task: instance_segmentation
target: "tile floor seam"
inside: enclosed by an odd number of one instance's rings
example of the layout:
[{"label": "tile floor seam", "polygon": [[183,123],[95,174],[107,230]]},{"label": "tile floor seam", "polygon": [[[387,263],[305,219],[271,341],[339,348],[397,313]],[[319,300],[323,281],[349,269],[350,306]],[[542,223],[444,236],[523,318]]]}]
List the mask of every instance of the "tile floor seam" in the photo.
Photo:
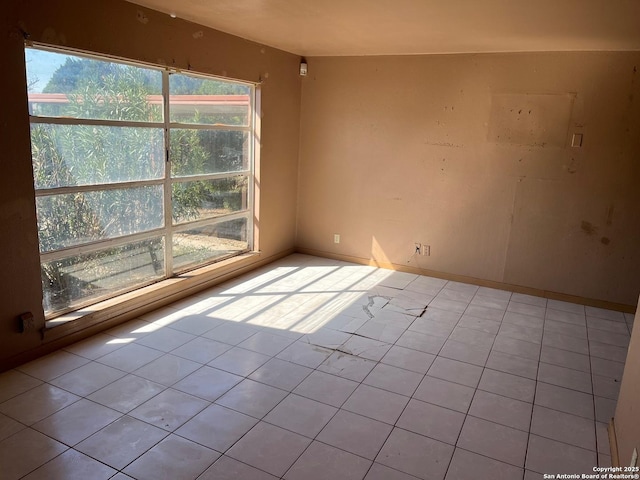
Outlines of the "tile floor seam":
[{"label": "tile floor seam", "polygon": [[[175,434],[174,432],[167,432],[167,435],[154,444],[149,447],[142,453],[134,458],[124,466],[120,469],[117,469],[119,473],[126,475],[130,475],[126,473],[125,474],[125,470],[148,453],[162,442],[167,439],[172,435],[175,435],[179,437],[189,441],[198,444],[194,441]],[[218,460],[216,459],[213,463],[206,467],[198,476],[203,475],[201,474]],[[212,450],[217,453],[220,453],[215,450],[200,444],[199,445],[210,450]]]},{"label": "tile floor seam", "polygon": [[[521,400],[498,393],[478,387],[474,390],[478,390],[482,392],[487,393],[494,395],[499,396],[503,398],[511,400],[515,400],[533,405],[535,405],[533,401],[530,402],[525,400]],[[524,377],[518,377],[520,378],[524,378],[528,380],[532,380]],[[505,373],[503,372],[497,372],[500,373]],[[513,375],[508,373],[507,373],[509,375]],[[475,398],[475,394],[474,392],[474,396]]]},{"label": "tile floor seam", "polygon": [[[501,460],[496,459],[481,453],[475,452],[471,450],[461,447],[457,446],[454,448],[462,450],[466,452],[471,453],[475,455],[481,456],[492,461],[497,462],[498,462],[518,468],[522,470],[523,470],[523,476],[524,474],[526,469],[524,466],[520,467],[518,467],[512,464],[510,464]],[[493,480],[491,479],[482,479],[485,480]]]},{"label": "tile floor seam", "polygon": [[[48,464],[52,462],[63,454],[69,451],[73,451],[78,453],[78,454],[87,456],[87,457],[91,458],[101,464],[116,471],[116,475],[122,471],[110,465],[109,465],[102,461],[84,453],[79,451],[72,447],[70,447],[59,455],[42,465],[36,469],[41,468]],[[26,476],[21,478],[24,478],[28,475],[24,475]]]},{"label": "tile floor seam", "polygon": [[[502,334],[503,336],[504,337],[523,342],[534,345],[541,345],[541,342],[534,341],[530,340],[527,340],[513,336],[510,336],[506,334]],[[499,335],[500,337],[500,332],[496,335],[496,339]],[[516,355],[517,357],[517,354],[513,354]]]},{"label": "tile floor seam", "polygon": [[402,471],[388,465],[377,462],[374,460],[369,468],[369,469],[363,478],[365,480],[370,471],[376,464],[384,466],[384,467],[399,473],[400,474],[410,478],[411,479],[421,480],[420,478]]},{"label": "tile floor seam", "polygon": [[[316,441],[314,437],[304,449],[289,466],[281,477],[281,479],[284,479],[289,471],[292,469],[304,454],[311,446],[315,441]],[[304,438],[310,438],[308,437],[304,436],[306,437]],[[331,446],[333,447],[331,448],[337,448],[335,447]],[[278,428],[282,428],[284,427],[280,427]],[[296,433],[298,432],[294,432],[292,433]],[[317,436],[319,433],[315,435]]]},{"label": "tile floor seam", "polygon": [[[491,349],[491,352],[496,352],[500,353],[504,355],[508,355],[514,357],[520,358],[524,360],[534,361],[533,359],[529,357],[525,357],[524,355],[519,355],[516,353],[506,352],[502,352],[499,350],[495,350]],[[527,342],[533,345],[539,345],[541,346],[543,344],[532,343],[534,342]],[[514,373],[513,373],[512,375],[518,375]],[[521,376],[523,375],[519,375],[517,376]],[[539,360],[536,361],[539,362]],[[527,378],[529,377],[524,377]]]},{"label": "tile floor seam", "polygon": [[[222,451],[206,445],[199,441],[188,437],[183,434],[177,433],[180,427],[171,432],[167,432],[168,434],[166,438],[171,435],[174,435],[209,449],[214,451],[220,454],[221,456],[224,455],[237,443],[253,429],[253,426],[248,430],[240,437],[228,447]],[[254,426],[261,422],[263,420],[258,420]],[[138,457],[131,462],[132,463],[138,458],[139,458],[143,455],[139,455]],[[197,414],[189,420],[190,422]],[[154,445],[154,446],[158,444],[161,440]],[[149,450],[154,447],[153,446],[149,448]],[[189,422],[184,422],[186,423],[182,425],[184,425]],[[208,406],[204,409],[209,408]],[[237,413],[242,413],[241,411]],[[272,426],[277,426],[276,424]],[[282,426],[278,428],[283,428]],[[296,433],[295,431],[291,433]],[[222,407],[224,406],[219,405]],[[223,407],[226,408],[228,407]],[[264,422],[267,423],[269,422]]]},{"label": "tile floor seam", "polygon": [[[583,450],[589,452],[597,454],[598,453],[597,448],[594,450],[583,447],[561,440],[552,437],[538,432],[534,433],[529,432],[528,438],[529,436],[534,435],[539,437],[548,439],[558,443]],[[580,418],[585,418],[583,417],[577,417]],[[564,413],[566,412],[561,412]],[[570,415],[572,414],[567,414]]]},{"label": "tile floor seam", "polygon": [[[527,436],[525,450],[525,455],[523,469],[523,477],[526,473],[527,461],[529,457],[529,445],[531,437],[531,429],[533,425],[533,417],[536,403],[535,402],[537,394],[538,375],[536,375],[535,387],[534,394],[533,403],[529,420],[529,431],[527,432]],[[544,326],[546,322],[546,312],[548,307],[545,305],[545,314],[543,320],[543,336],[541,340],[540,346],[539,357],[541,360],[542,355],[544,335]],[[538,365],[538,373],[539,371],[539,365],[541,361],[539,360]]]},{"label": "tile floor seam", "polygon": [[[374,456],[373,460],[367,457],[365,457],[359,454],[334,445],[326,441],[320,440],[317,437],[312,439],[312,442],[317,442],[342,451],[351,455],[353,455],[368,461],[375,463],[375,459],[380,451],[381,451],[388,436],[385,439],[385,440],[379,448]],[[317,434],[320,435],[320,433]],[[390,435],[391,431],[389,434]]]},{"label": "tile floor seam", "polygon": [[[410,399],[413,397],[419,387],[421,382],[423,381],[426,374],[422,374],[405,369],[401,367],[391,366],[391,367],[400,369],[410,373],[415,373],[421,375],[421,379],[413,389],[410,395],[403,394],[380,386],[368,384],[363,382],[371,375],[375,367],[371,371],[363,380],[361,384],[363,384],[371,387],[378,388],[385,391],[406,397]],[[376,366],[382,363],[378,361]],[[386,365],[385,363],[381,365]]]},{"label": "tile floor seam", "polygon": [[[235,348],[237,348],[248,352],[252,352],[251,351],[236,345],[224,344],[231,346],[231,348],[217,356],[210,361],[204,364],[204,365],[224,371],[228,373],[239,375],[239,374],[233,372],[217,366],[215,367],[210,364],[220,357],[224,355]],[[264,365],[264,363],[251,371],[246,375],[243,377],[247,378]],[[257,351],[252,353],[258,353]],[[266,363],[270,360],[268,360],[265,363]],[[225,342],[220,342],[223,343]],[[274,358],[276,357],[271,357]]]},{"label": "tile floor seam", "polygon": [[[374,458],[374,464],[376,460],[391,436],[393,432],[396,428],[401,428],[397,426],[397,423],[402,416],[406,410],[409,404],[409,400],[404,406],[402,410],[398,416],[391,429],[386,437],[384,442],[382,442],[382,443],[376,454]],[[373,462],[370,468],[370,470],[373,465]],[[424,380],[424,377],[426,374],[423,377]],[[416,432],[411,432],[414,433]]]},{"label": "tile floor seam", "polygon": [[[216,464],[220,458],[233,458],[233,461],[234,460],[254,469],[256,469],[268,475],[273,475],[266,471],[256,466],[251,465],[241,460],[239,460],[232,457],[226,456],[226,454],[223,454],[210,465],[205,472],[212,466]],[[282,477],[275,477],[274,475],[275,478],[282,479]],[[199,477],[198,477],[194,480],[198,480]],[[243,479],[239,479],[237,480],[241,480]]]},{"label": "tile floor seam", "polygon": [[586,373],[590,375],[594,375],[591,371],[587,372],[584,370],[582,370],[568,366],[559,364],[560,363],[552,363],[548,361],[546,361],[540,360],[539,363],[552,366],[565,368],[576,372]]},{"label": "tile floor seam", "polygon": [[[461,412],[460,410],[456,410],[443,405],[435,404],[435,403],[420,399],[419,398],[411,397],[411,399],[414,399],[420,402],[426,403],[433,406],[445,409],[449,411],[464,414],[465,416],[468,415],[468,410],[467,408],[467,412]],[[429,377],[431,378],[435,378],[439,380],[443,379],[440,379],[436,377]],[[509,398],[510,397],[506,397],[502,396],[505,398]],[[455,384],[457,385],[461,385],[462,384]],[[442,380],[444,381],[446,382],[447,380]],[[475,390],[474,392],[474,397],[475,395]],[[486,392],[489,393],[493,393],[491,392]],[[454,382],[449,382],[452,383]],[[479,389],[474,389],[477,390]],[[425,436],[427,435],[422,435]]]},{"label": "tile floor seam", "polygon": [[[565,348],[564,348],[557,346],[546,345],[543,343],[542,342],[542,346],[549,346],[552,348],[553,348],[571,353],[576,353],[581,355],[585,355],[585,354],[574,351],[576,350],[572,350]],[[565,336],[566,338],[566,335],[558,334],[553,335],[556,336]],[[568,337],[571,338],[573,337]]]},{"label": "tile floor seam", "polygon": [[[552,410],[555,412],[562,413],[575,416],[584,419],[590,420],[596,422],[595,418],[587,417],[571,413],[544,405],[540,404],[537,404],[533,403],[534,407],[537,406],[543,407],[547,409]],[[579,392],[582,393],[584,392]]]},{"label": "tile floor seam", "polygon": [[[110,367],[123,372],[127,374],[134,374],[134,372],[148,365],[159,358],[160,358],[170,352],[163,352],[159,350],[155,350],[158,352],[163,354],[161,356],[151,360],[148,362],[141,365],[133,370],[129,371],[110,365],[100,362],[99,359],[93,360],[91,360],[101,365],[109,366]],[[148,347],[146,346],[144,347],[152,349],[152,347]]]},{"label": "tile floor seam", "polygon": [[[10,397],[0,402],[0,405],[21,395],[41,386],[43,384],[47,384],[49,383],[38,379],[35,377],[30,377],[36,380],[41,382],[43,382],[39,384],[29,388],[28,389]],[[23,374],[26,375],[28,374]]]},{"label": "tile floor seam", "polygon": [[[410,433],[433,440],[440,443],[445,443],[451,447],[458,448],[458,440],[460,439],[460,435],[462,431],[462,427],[467,418],[474,415],[465,414],[464,419],[460,427],[460,432],[458,432],[455,443],[453,443],[430,436],[423,433],[419,433],[413,430],[409,430],[408,428],[399,426],[395,424],[393,426],[394,429],[399,428],[397,429],[403,430]],[[487,420],[481,418],[479,419],[486,422],[495,423],[496,425],[505,426],[498,423]],[[472,417],[475,418],[480,418],[478,417]]]},{"label": "tile floor seam", "polygon": [[[71,447],[67,447],[63,452],[61,452],[53,458],[43,464],[38,466],[32,470],[29,471],[19,478],[22,479],[26,478],[29,475],[53,460],[68,451],[73,449]],[[43,432],[38,432],[41,433]]]},{"label": "tile floor seam", "polygon": [[[267,383],[258,379],[254,378],[250,378],[250,376],[265,365],[270,361],[277,357],[273,357],[261,366],[257,368],[251,374],[244,376],[245,379],[249,379],[261,384],[284,390],[291,394],[296,387],[301,383],[312,373],[317,369],[309,369],[311,370],[293,389],[289,391],[282,388]],[[283,361],[281,362],[286,362],[296,366],[301,366],[287,360],[277,359]],[[309,368],[308,366],[304,368]]]},{"label": "tile floor seam", "polygon": [[[84,399],[84,397],[76,395],[80,398],[78,398],[72,402],[57,410],[39,419],[31,424],[25,424],[18,419],[10,416],[5,413],[8,416],[14,420],[19,422],[32,429],[38,431],[33,427],[35,424],[47,419],[59,412],[60,412],[68,407],[73,405]],[[60,390],[65,390],[59,387],[53,386],[56,388],[60,388]],[[55,440],[61,443],[64,443],[59,440]],[[46,381],[45,384],[50,385]],[[72,392],[67,392],[74,395]],[[43,432],[38,432],[43,434]]]},{"label": "tile floor seam", "polygon": [[[98,458],[91,455],[91,454],[82,452],[78,449],[77,451],[92,458],[97,461],[104,463],[120,472],[123,472],[125,468],[126,468],[137,460],[165,439],[169,437],[173,432],[168,431],[164,430],[165,435],[160,439],[156,442],[151,445],[147,448],[141,453],[135,457],[119,469],[104,462]],[[83,440],[84,441],[90,438],[95,435],[109,426],[109,424],[97,432]],[[114,423],[128,415],[124,414],[118,419],[114,420],[110,425]],[[142,420],[138,419],[134,417],[129,417],[134,419],[147,424],[148,425],[154,426]],[[75,445],[74,447],[69,447],[75,450]],[[76,446],[81,443],[83,442],[79,442]]]},{"label": "tile floor seam", "polygon": [[[523,465],[521,466],[514,463],[512,463],[504,459],[498,459],[490,456],[466,449],[462,449],[478,455],[481,455],[492,460],[506,464],[517,468],[522,469],[526,468],[526,449],[525,451],[525,455],[523,461]],[[462,447],[458,447],[456,444],[456,448],[460,448]],[[518,431],[522,432],[521,430]],[[485,419],[480,419],[483,420]],[[506,427],[509,428],[511,427]]]},{"label": "tile floor seam", "polygon": [[[296,434],[304,437],[313,441],[315,441],[317,437],[320,433],[326,426],[335,416],[341,409],[336,408],[336,411],[317,434],[314,435],[314,437],[310,437],[304,434],[295,431],[283,426],[272,423],[266,420],[265,419],[268,414],[267,414],[258,422],[263,422],[268,424]],[[281,400],[278,405],[291,395],[293,393],[289,393],[286,397]],[[270,412],[274,410],[278,406],[276,405]],[[307,397],[302,397],[305,398]],[[311,400],[314,401],[316,400]]]},{"label": "tile floor seam", "polygon": [[[62,376],[72,372],[86,365],[92,361],[92,360],[86,358],[69,352],[64,352],[84,360],[89,360],[83,364],[73,368],[70,370],[47,379],[42,379],[29,374],[28,372],[22,371],[18,366],[14,369],[24,374],[32,377],[44,382],[48,383],[52,380],[54,380]],[[39,358],[34,361],[40,360]],[[60,351],[62,350],[57,350]]]},{"label": "tile floor seam", "polygon": [[[529,423],[529,428],[526,430],[522,428],[516,427],[502,423],[476,415],[471,413],[467,413],[465,418],[470,417],[490,423],[501,426],[506,427],[523,432],[527,433],[530,431],[530,427],[531,423]],[[508,397],[502,397],[511,400],[515,400]],[[528,404],[531,405],[533,408],[533,404]],[[528,403],[527,401],[522,403]],[[475,393],[474,396],[475,399]],[[487,392],[490,393],[492,392]]]},{"label": "tile floor seam", "polygon": [[[463,421],[457,435],[454,446],[454,449],[448,463],[443,479],[446,479],[453,460],[453,457],[455,453],[455,449],[459,448],[458,445],[460,438],[462,434],[462,431],[469,415],[468,411],[469,411],[474,400],[478,389],[476,388],[469,403],[469,406],[466,413]],[[476,452],[471,452],[474,453]]]},{"label": "tile floor seam", "polygon": [[594,420],[593,425],[594,432],[595,436],[595,442],[596,462],[599,467],[599,458],[598,453],[599,449],[598,446],[597,423],[598,419],[597,417],[596,398],[594,385],[593,378],[593,365],[590,348],[591,349],[589,338],[589,330],[587,327],[587,348],[589,355],[590,374],[589,377],[590,382],[592,391],[593,409]]},{"label": "tile floor seam", "polygon": [[[210,406],[214,403],[187,393],[176,390],[171,387],[166,387],[165,389],[159,392],[136,407],[125,414],[123,414],[131,417],[142,422],[168,432],[169,434],[173,433],[190,420],[204,410]],[[130,414],[138,408],[148,403],[159,396],[163,393],[170,390],[181,393],[198,399],[206,402],[209,404],[204,407],[192,415],[189,419],[178,425],[174,428],[170,430],[167,429],[154,424],[144,419],[136,417]]]}]

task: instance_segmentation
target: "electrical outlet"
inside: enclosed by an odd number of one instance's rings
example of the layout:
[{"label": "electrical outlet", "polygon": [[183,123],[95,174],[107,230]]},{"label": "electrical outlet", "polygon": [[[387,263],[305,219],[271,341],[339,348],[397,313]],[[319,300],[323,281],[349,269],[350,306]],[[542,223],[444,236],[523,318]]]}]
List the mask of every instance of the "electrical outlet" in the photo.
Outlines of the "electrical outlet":
[{"label": "electrical outlet", "polygon": [[422,245],[419,243],[415,243],[415,247],[414,254],[421,255],[422,253]]},{"label": "electrical outlet", "polygon": [[340,234],[334,234],[334,242],[335,244],[339,244],[340,242]]},{"label": "electrical outlet", "polygon": [[424,244],[423,243],[422,254],[425,256],[430,256],[430,245]]},{"label": "electrical outlet", "polygon": [[24,332],[35,330],[35,321],[32,312],[27,312],[20,315],[18,319],[19,321],[19,329],[21,333],[26,333]]}]

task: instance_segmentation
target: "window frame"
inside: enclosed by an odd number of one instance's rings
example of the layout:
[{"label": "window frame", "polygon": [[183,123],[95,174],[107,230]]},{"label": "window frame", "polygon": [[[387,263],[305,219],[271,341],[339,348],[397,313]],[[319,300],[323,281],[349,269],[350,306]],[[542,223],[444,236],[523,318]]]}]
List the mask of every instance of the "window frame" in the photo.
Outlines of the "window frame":
[{"label": "window frame", "polygon": [[[145,287],[236,256],[255,251],[257,239],[255,234],[256,210],[256,162],[259,157],[259,119],[256,107],[259,96],[259,83],[232,79],[210,74],[188,71],[68,48],[55,47],[34,42],[25,42],[25,56],[27,49],[44,51],[154,70],[162,73],[162,105],[163,121],[151,121],[112,120],[33,115],[29,112],[29,126],[36,124],[161,129],[163,133],[164,169],[161,178],[86,185],[38,188],[34,184],[35,198],[71,194],[161,185],[163,193],[163,226],[131,234],[96,240],[39,253],[41,264],[78,255],[94,253],[107,248],[114,248],[140,241],[161,237],[164,243],[164,273],[161,278],[156,278],[82,301],[66,308],[45,313],[45,319],[50,320],[68,313]],[[171,121],[170,80],[173,73],[206,80],[217,80],[249,87],[247,125],[196,124]],[[241,131],[247,133],[247,168],[228,172],[173,176],[171,170],[170,143],[172,129],[220,131]],[[247,179],[246,209],[220,215],[175,223],[172,217],[172,185],[179,183],[233,178],[244,175]],[[180,232],[206,226],[211,226],[237,219],[246,219],[246,248],[229,254],[213,258],[204,262],[175,269],[173,263],[173,236]]]}]

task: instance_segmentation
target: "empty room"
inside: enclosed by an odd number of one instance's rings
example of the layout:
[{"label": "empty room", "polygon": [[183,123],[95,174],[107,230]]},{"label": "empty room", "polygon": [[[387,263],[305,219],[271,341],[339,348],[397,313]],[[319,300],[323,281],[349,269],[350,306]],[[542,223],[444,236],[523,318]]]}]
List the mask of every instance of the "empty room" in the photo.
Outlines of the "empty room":
[{"label": "empty room", "polygon": [[183,480],[521,480],[575,478],[640,478],[640,332],[633,328],[640,288],[640,3],[634,1],[412,0],[388,1],[236,0],[8,0],[0,17],[3,107],[0,112],[4,172],[0,177],[1,260],[0,345],[0,479],[5,480]]}]

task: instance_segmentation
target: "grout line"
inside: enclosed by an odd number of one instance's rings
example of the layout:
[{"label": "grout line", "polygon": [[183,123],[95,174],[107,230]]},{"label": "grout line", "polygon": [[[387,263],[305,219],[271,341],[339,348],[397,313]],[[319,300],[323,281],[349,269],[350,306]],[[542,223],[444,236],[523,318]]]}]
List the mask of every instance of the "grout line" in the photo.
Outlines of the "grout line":
[{"label": "grout line", "polygon": [[598,421],[596,407],[596,398],[594,385],[593,378],[593,364],[590,349],[591,348],[589,340],[589,330],[587,327],[587,347],[589,354],[589,364],[590,368],[589,377],[591,387],[592,395],[594,420],[593,423],[593,431],[595,442],[595,449],[596,465],[600,466],[599,465],[599,457],[598,452],[599,450],[597,428],[597,423]]},{"label": "grout line", "polygon": [[[497,332],[493,337],[493,340],[486,359],[485,360],[477,382],[474,388],[473,394],[461,426],[455,441],[454,449],[448,463],[445,473],[445,478],[449,471],[457,446],[465,426],[469,417],[469,412],[472,406],[477,393],[479,384],[483,374],[497,336]],[[474,295],[463,312],[460,318],[454,327],[448,338],[448,340],[458,327],[461,320],[469,308],[471,302],[475,297],[475,293]],[[500,321],[500,327],[498,327],[498,333],[499,331],[506,312],[506,308]],[[476,295],[478,290],[475,291]]]},{"label": "grout line", "polygon": [[538,364],[538,375],[536,375],[536,381],[533,402],[529,423],[529,426],[525,451],[525,463],[524,461],[525,475],[526,473],[527,460],[529,457],[529,445],[531,438],[531,429],[533,425],[533,417],[536,405],[535,402],[538,390],[538,378],[540,366],[540,363],[545,363],[541,361],[542,357],[542,351],[544,344],[544,340],[546,320],[546,315],[547,307],[545,307],[545,314],[543,320],[543,335],[541,339],[539,355],[538,356],[539,359]]}]

